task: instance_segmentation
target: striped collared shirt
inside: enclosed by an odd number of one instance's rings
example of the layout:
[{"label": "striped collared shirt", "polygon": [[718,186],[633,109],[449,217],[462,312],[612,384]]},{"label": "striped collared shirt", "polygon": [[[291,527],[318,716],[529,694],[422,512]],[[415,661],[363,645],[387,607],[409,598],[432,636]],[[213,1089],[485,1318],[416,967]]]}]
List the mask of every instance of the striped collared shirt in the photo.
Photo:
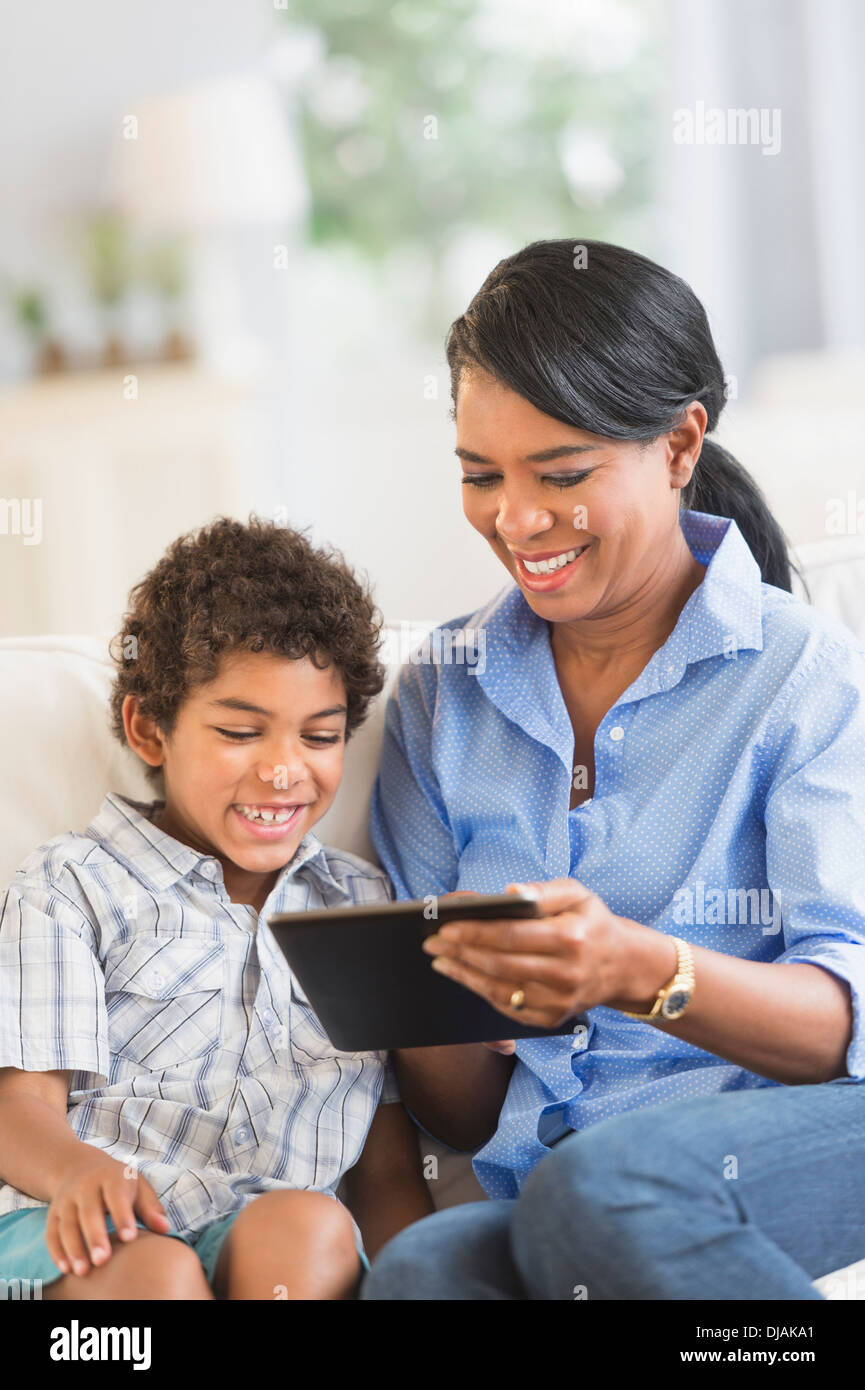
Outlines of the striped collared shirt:
[{"label": "striped collared shirt", "polygon": [[[384,1052],[343,1053],[332,1047],[265,922],[275,912],[379,901],[393,896],[386,874],[359,857],[324,846],[308,831],[258,915],[253,907],[228,900],[219,861],[179,842],[152,824],[163,803],[143,804],[109,793],[86,832],[60,835],[27,856],[0,902],[0,1064],[29,1071],[70,1070],[68,1121],[78,1138],[141,1170],[158,1194],[173,1228],[188,1235],[266,1191],[284,1188],[316,1189],[334,1194],[340,1178],[359,1158],[377,1103],[399,1099],[395,1080]],[[0,1215],[20,1208],[46,1205],[8,1185],[0,1185]]]}]

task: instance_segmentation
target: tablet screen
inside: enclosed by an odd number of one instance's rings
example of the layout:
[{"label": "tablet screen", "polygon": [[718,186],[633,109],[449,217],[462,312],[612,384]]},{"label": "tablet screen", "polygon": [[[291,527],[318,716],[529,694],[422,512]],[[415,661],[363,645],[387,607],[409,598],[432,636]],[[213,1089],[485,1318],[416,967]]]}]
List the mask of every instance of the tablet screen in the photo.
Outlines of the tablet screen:
[{"label": "tablet screen", "polygon": [[472,894],[463,899],[411,900],[274,915],[268,925],[335,1049],[351,1052],[445,1045],[570,1033],[578,1019],[573,1017],[553,1029],[520,1024],[462,985],[435,972],[421,944],[443,921],[471,917],[494,918],[539,916],[536,899],[508,893],[499,895]]}]

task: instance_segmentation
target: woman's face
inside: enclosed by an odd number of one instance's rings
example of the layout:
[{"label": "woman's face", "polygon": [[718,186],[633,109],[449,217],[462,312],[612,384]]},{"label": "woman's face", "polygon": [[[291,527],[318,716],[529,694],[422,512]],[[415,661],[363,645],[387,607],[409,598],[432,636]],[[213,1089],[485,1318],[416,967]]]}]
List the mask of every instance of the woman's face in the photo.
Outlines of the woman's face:
[{"label": "woman's face", "polygon": [[611,440],[583,432],[546,415],[483,370],[463,372],[456,405],[457,453],[463,464],[463,507],[470,524],[485,538],[520,587],[531,608],[543,619],[568,622],[615,613],[656,583],[682,562],[678,539],[679,490],[689,481],[707,420],[702,405],[693,402],[681,427],[648,444]]}]

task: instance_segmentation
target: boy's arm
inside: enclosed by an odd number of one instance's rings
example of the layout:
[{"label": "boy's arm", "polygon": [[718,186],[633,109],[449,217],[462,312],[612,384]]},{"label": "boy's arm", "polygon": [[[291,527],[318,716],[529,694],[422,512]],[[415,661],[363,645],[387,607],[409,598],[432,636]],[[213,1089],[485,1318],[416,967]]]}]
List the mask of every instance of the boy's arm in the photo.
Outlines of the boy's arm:
[{"label": "boy's arm", "polygon": [[346,1202],[360,1229],[368,1256],[372,1258],[384,1244],[406,1226],[432,1213],[435,1209],[422,1173],[417,1130],[400,1101],[379,1105],[371,1125],[360,1159],[343,1177],[343,1189]]},{"label": "boy's arm", "polygon": [[47,1251],[61,1272],[83,1275],[112,1256],[105,1217],[110,1215],[121,1240],[137,1238],[136,1211],[147,1227],[159,1234],[167,1232],[170,1224],[152,1187],[139,1173],[96,1147],[77,1138],[66,1120],[70,1071],[29,1072],[10,1067],[0,1069],[0,1179],[49,1206],[45,1235]]},{"label": "boy's arm", "polygon": [[52,1201],[60,1177],[73,1161],[84,1156],[90,1147],[77,1138],[67,1122],[67,1100],[70,1071],[25,1072],[13,1067],[0,1068],[0,1179],[28,1195],[44,1202]]}]

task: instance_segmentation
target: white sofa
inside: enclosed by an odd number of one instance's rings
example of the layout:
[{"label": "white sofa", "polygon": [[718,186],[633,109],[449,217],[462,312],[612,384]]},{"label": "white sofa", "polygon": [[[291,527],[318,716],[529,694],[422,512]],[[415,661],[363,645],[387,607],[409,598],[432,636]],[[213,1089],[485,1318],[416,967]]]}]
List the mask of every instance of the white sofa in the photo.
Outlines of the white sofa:
[{"label": "white sofa", "polygon": [[[0,639],[0,768],[2,772],[2,839],[0,843],[0,880],[5,884],[28,851],[57,833],[87,825],[108,789],[146,801],[154,796],[137,759],[115,741],[108,730],[106,701],[112,670],[107,654],[107,637],[44,637]],[[388,685],[366,724],[348,744],[343,785],[334,807],[316,827],[316,833],[327,842],[374,859],[366,824],[370,791],[377,766],[386,694],[397,674],[398,664],[389,664]],[[812,543],[799,549],[814,603],[845,621],[865,644],[865,537]],[[435,1158],[437,1174],[429,1183],[437,1207],[484,1198],[466,1156],[453,1154],[420,1134],[421,1153]],[[828,1298],[865,1298],[865,1258],[860,1263],[820,1279],[816,1284]],[[389,630],[392,652],[402,651],[395,627]]]}]

